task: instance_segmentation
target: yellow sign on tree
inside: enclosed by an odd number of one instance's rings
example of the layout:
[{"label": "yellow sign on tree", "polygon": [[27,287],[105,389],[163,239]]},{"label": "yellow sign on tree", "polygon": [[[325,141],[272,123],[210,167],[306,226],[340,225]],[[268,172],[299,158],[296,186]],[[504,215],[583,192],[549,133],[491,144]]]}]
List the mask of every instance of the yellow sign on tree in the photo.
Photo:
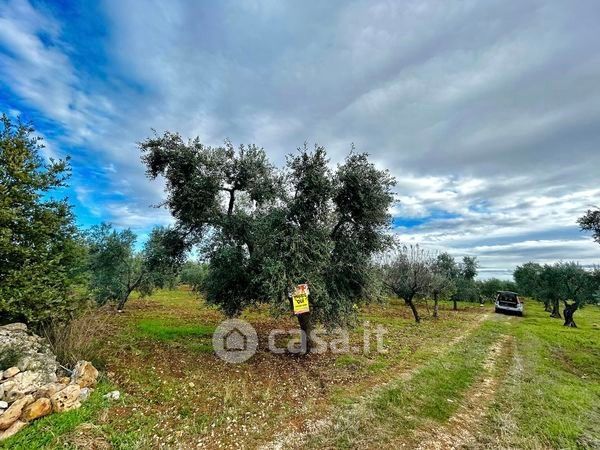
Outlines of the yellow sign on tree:
[{"label": "yellow sign on tree", "polygon": [[308,300],[309,290],[307,284],[299,284],[296,288],[292,296],[294,314],[298,315],[303,314],[309,312],[309,304]]}]

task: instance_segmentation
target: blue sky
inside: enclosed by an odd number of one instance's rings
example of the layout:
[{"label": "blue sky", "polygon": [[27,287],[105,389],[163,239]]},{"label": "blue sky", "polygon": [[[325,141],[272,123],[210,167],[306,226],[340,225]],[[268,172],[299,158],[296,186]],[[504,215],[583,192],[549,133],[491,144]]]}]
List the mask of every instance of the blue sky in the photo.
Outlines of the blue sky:
[{"label": "blue sky", "polygon": [[353,143],[397,176],[399,204],[393,210],[395,230],[403,240],[462,255],[477,255],[482,263],[481,277],[508,276],[515,265],[531,260],[547,262],[573,258],[585,264],[600,262],[600,247],[577,229],[576,218],[600,200],[600,50],[600,3],[594,0],[558,1],[332,1],[324,2],[246,1],[107,1],[91,2],[0,0],[0,109],[8,114],[32,121],[46,141],[46,157],[72,156],[73,178],[68,193],[82,226],[108,221],[144,235],[153,225],[171,223],[167,211],[150,207],[163,199],[162,184],[146,180],[136,144],[156,131],[171,130],[216,146],[228,138],[235,143],[255,143],[263,147],[277,164],[304,141],[326,145],[334,163],[342,159]]}]

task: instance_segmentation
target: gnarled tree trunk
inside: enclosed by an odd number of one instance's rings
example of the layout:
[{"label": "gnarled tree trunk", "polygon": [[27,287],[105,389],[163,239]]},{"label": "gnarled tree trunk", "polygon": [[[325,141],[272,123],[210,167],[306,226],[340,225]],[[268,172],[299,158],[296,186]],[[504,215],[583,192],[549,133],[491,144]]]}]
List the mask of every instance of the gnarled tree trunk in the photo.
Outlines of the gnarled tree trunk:
[{"label": "gnarled tree trunk", "polygon": [[297,315],[298,320],[300,327],[303,332],[301,335],[301,354],[307,354],[314,347],[314,343],[312,339],[311,334],[314,328],[313,323],[311,319],[311,315],[309,312],[307,313]]},{"label": "gnarled tree trunk", "polygon": [[544,311],[547,312],[552,312],[552,310],[551,305],[549,300],[545,300],[544,303]]},{"label": "gnarled tree trunk", "polygon": [[562,318],[560,313],[559,306],[559,300],[557,299],[555,300],[553,300],[552,307],[552,311],[550,317],[555,318]]},{"label": "gnarled tree trunk", "polygon": [[573,317],[575,312],[578,308],[578,304],[576,302],[569,305],[566,301],[564,302],[565,306],[565,307],[563,311],[564,317],[565,319],[564,326],[571,327],[577,327],[574,321]]},{"label": "gnarled tree trunk", "polygon": [[436,292],[434,292],[433,297],[434,295],[433,301],[434,299],[434,304],[433,317],[437,319],[438,317],[438,309],[439,307],[438,302],[439,304],[438,293]]},{"label": "gnarled tree trunk", "polygon": [[457,311],[458,310],[457,303],[457,299],[455,298],[453,298],[453,310]]},{"label": "gnarled tree trunk", "polygon": [[421,319],[419,315],[415,305],[414,304],[412,296],[411,298],[405,299],[405,303],[409,306],[417,323],[420,323]]}]

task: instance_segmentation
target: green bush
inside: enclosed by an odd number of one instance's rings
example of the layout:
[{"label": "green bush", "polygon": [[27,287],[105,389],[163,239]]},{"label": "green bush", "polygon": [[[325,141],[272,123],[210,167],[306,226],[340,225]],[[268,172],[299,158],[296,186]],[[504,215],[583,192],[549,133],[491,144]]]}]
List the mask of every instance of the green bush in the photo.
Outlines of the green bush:
[{"label": "green bush", "polygon": [[0,323],[19,321],[37,326],[47,321],[68,316],[77,306],[76,298],[73,294],[73,287],[83,274],[85,248],[81,243],[70,206],[65,199],[57,200],[51,196],[55,190],[64,187],[71,170],[66,160],[45,162],[40,155],[40,139],[34,136],[32,127],[21,123],[13,124],[5,114],[0,121]]}]

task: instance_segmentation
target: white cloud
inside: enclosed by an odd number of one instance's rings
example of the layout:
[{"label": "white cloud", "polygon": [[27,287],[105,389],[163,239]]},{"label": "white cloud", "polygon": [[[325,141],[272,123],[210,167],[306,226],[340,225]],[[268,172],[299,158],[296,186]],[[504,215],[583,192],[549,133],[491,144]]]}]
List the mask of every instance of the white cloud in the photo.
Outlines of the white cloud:
[{"label": "white cloud", "polygon": [[[150,128],[174,130],[214,145],[229,137],[235,143],[256,142],[280,165],[285,155],[307,140],[328,146],[334,163],[341,159],[354,141],[359,151],[368,151],[379,166],[388,168],[398,178],[396,215],[426,221],[420,226],[401,230],[404,238],[462,254],[481,252],[483,274],[504,273],[525,258],[550,260],[554,255],[588,261],[600,258],[599,248],[579,233],[575,221],[590,204],[599,204],[600,130],[600,58],[595,45],[600,39],[596,22],[600,8],[596,1],[581,1],[578,6],[557,2],[502,0],[486,2],[409,1],[405,2],[368,1],[297,4],[266,1],[220,3],[105,1],[104,15],[80,20],[106,20],[102,55],[106,59],[101,76],[93,72],[94,60],[79,65],[71,50],[86,43],[67,39],[65,32],[71,25],[38,4],[13,0],[0,9],[1,81],[24,103],[64,131],[48,137],[49,152],[58,155],[65,144],[77,149],[73,164],[93,172],[95,179],[77,179],[77,194],[93,213],[124,226],[147,227],[154,223],[169,223],[168,214],[148,208],[164,197],[163,184],[146,180],[135,143],[150,135]],[[100,192],[97,180],[108,186],[108,192]]]}]

